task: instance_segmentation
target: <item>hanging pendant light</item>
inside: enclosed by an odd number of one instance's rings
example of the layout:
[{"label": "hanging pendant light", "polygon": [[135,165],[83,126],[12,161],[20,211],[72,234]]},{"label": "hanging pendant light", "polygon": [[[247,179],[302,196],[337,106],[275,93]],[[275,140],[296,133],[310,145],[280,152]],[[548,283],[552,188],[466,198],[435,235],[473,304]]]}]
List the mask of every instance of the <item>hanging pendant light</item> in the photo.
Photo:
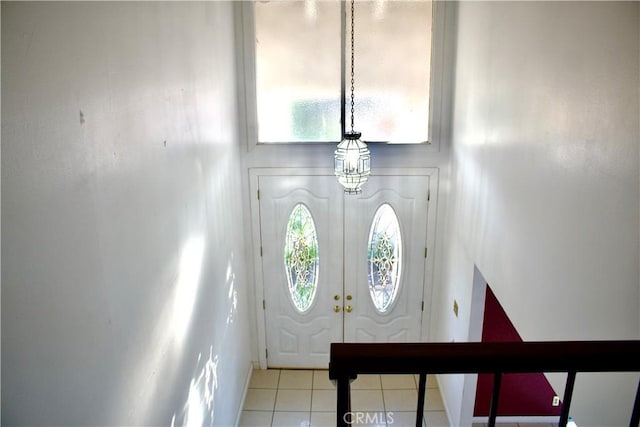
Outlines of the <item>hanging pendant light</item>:
[{"label": "hanging pendant light", "polygon": [[358,194],[362,191],[361,186],[367,181],[370,174],[370,152],[366,144],[360,140],[361,133],[354,131],[354,38],[354,0],[351,0],[351,118],[351,131],[345,133],[344,138],[338,145],[335,151],[334,160],[334,170],[339,182],[343,185],[345,194]]}]

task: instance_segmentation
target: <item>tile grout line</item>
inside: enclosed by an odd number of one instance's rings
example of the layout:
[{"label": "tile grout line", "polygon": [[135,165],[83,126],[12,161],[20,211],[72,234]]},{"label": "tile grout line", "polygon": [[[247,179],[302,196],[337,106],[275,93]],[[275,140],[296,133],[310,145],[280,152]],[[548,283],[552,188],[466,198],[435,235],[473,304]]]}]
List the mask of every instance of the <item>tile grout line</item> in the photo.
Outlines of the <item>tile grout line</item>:
[{"label": "tile grout line", "polygon": [[385,399],[384,391],[384,387],[382,383],[382,375],[379,375],[381,391],[382,395],[383,409],[384,417],[384,425],[387,426],[388,426],[387,421],[387,415]]},{"label": "tile grout line", "polygon": [[281,372],[283,371],[279,370],[278,371],[278,378],[276,390],[276,393],[274,401],[273,408],[271,416],[271,420],[270,425],[273,426],[273,424],[275,416],[275,411],[278,394],[280,386]]}]

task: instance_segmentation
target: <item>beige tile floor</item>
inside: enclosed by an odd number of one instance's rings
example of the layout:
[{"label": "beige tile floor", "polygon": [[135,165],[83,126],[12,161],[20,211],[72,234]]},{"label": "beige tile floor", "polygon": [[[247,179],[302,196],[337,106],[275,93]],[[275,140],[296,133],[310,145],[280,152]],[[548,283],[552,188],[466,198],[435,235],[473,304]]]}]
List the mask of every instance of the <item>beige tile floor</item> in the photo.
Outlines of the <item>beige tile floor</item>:
[{"label": "beige tile floor", "polygon": [[[270,369],[253,371],[240,422],[241,427],[257,426],[294,427],[327,427],[336,425],[336,389],[328,378],[328,370],[286,370]],[[417,391],[418,377],[413,375],[361,375],[351,385],[352,411],[362,413],[360,420],[356,419],[352,425],[374,427],[394,427],[415,426],[415,413],[417,402]],[[441,397],[434,377],[428,376],[424,416],[427,427],[440,427],[449,426]]]}]

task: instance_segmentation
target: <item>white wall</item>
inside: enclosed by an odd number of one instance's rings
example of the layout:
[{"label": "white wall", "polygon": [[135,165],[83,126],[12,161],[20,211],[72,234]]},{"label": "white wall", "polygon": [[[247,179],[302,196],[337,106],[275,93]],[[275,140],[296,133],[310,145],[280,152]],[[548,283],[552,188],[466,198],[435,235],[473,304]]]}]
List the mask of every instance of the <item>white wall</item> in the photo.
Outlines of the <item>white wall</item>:
[{"label": "white wall", "polygon": [[232,3],[223,2],[140,3],[2,3],[2,391],[2,419],[8,425],[168,425],[187,421],[230,426],[235,420],[250,365],[250,344],[247,319],[245,266],[241,219],[238,127]]},{"label": "white wall", "polygon": [[[639,166],[640,126],[639,5],[635,2],[463,2],[459,5],[452,145],[452,190],[448,215],[446,257],[442,284],[437,293],[434,339],[464,341],[468,339],[474,265],[482,272],[524,340],[639,339]],[[579,425],[628,425],[636,376],[628,381],[606,381],[578,375],[572,413]],[[460,422],[462,378],[446,377],[441,383],[454,426]],[[460,316],[456,318],[451,309],[454,298],[460,304]],[[565,379],[553,377],[554,385],[561,390]],[[615,394],[619,398],[600,401],[600,397]]]}]

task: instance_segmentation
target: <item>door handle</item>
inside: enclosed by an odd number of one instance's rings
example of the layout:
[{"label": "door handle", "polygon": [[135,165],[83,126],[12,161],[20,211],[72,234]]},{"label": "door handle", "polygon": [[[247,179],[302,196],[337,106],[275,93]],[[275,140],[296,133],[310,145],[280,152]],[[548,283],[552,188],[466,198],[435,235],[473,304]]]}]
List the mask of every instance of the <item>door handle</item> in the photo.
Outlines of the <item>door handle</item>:
[{"label": "door handle", "polygon": [[346,298],[348,300],[352,300],[352,296],[351,295],[347,295]]},{"label": "door handle", "polygon": [[351,305],[347,305],[345,308],[345,311],[349,313],[352,312],[352,308],[353,309]]},{"label": "door handle", "polygon": [[335,295],[334,296],[334,300],[338,301],[340,298],[341,297],[337,294]]},{"label": "door handle", "polygon": [[337,313],[340,311],[340,307],[339,305],[335,305],[333,308],[333,311]]}]

